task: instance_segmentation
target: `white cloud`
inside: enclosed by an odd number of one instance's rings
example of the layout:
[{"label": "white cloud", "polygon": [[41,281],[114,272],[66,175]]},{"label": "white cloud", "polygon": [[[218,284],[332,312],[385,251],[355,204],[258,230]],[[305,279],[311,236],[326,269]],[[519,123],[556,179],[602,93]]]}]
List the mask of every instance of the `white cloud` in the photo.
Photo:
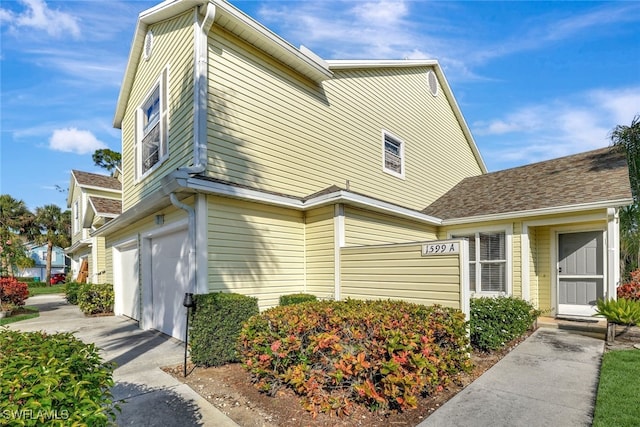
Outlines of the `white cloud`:
[{"label": "white cloud", "polygon": [[59,37],[67,33],[71,35],[75,38],[79,38],[81,33],[79,24],[74,16],[58,10],[50,9],[44,0],[19,0],[27,9],[20,13],[17,13],[7,9],[0,9],[0,21],[9,23],[10,27],[14,30],[25,28],[45,31],[50,36],[55,37]]},{"label": "white cloud", "polygon": [[98,149],[107,148],[106,144],[99,140],[89,131],[83,130],[79,130],[76,128],[67,128],[63,129],[58,129],[54,130],[52,135],[49,140],[49,148],[56,151],[71,152],[82,155],[92,153]]},{"label": "white cloud", "polygon": [[634,116],[640,113],[640,86],[617,89],[599,89],[573,95],[566,98],[550,100],[540,104],[524,106],[504,116],[487,121],[474,123],[471,127],[479,142],[484,140],[492,147],[482,152],[488,160],[490,157],[498,170],[507,164],[525,164],[603,147],[610,144],[609,136],[612,129],[618,124],[629,125]]}]

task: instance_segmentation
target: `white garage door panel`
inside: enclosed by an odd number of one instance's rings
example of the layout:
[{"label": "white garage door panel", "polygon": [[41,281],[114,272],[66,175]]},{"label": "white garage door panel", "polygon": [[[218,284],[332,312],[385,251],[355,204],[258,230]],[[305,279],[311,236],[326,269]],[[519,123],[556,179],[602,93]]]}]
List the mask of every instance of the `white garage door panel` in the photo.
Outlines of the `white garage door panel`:
[{"label": "white garage door panel", "polygon": [[121,306],[122,314],[136,320],[140,320],[140,299],[138,273],[138,249],[134,247],[127,249],[120,250],[120,274],[118,286],[120,293]]},{"label": "white garage door panel", "polygon": [[151,274],[152,284],[153,328],[179,339],[184,340],[186,311],[182,304],[185,293],[188,287],[188,261],[187,234],[185,230],[153,238],[151,243],[152,255],[152,269]]}]

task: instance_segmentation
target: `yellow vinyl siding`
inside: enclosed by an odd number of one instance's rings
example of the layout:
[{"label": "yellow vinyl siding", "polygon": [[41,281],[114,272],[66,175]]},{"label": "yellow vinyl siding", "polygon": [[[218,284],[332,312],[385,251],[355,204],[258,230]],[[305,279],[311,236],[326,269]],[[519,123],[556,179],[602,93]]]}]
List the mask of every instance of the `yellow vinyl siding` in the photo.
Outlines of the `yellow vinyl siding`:
[{"label": "yellow vinyl siding", "polygon": [[369,245],[412,242],[430,240],[436,240],[435,227],[430,226],[414,221],[350,207],[345,207],[345,242],[346,246]]},{"label": "yellow vinyl siding", "polygon": [[552,276],[551,253],[551,231],[549,226],[537,227],[536,231],[537,243],[537,264],[536,268],[538,287],[538,299],[539,309],[549,313],[552,309],[552,299],[551,295],[552,289],[551,276]]},{"label": "yellow vinyl siding", "polygon": [[421,244],[397,245],[341,248],[341,298],[374,299],[400,299],[427,305],[439,304],[460,309],[460,272],[458,256],[443,256],[421,257]]},{"label": "yellow vinyl siding", "polygon": [[[210,49],[209,76],[209,174],[213,177],[291,195],[304,196],[334,184],[343,187],[348,179],[351,190],[417,209],[422,209],[464,177],[480,173],[480,169],[444,96],[432,97],[427,88],[426,68],[358,71],[335,71],[335,78],[322,83],[321,89],[295,77],[291,72],[219,29],[214,29],[209,37]],[[384,173],[382,169],[382,129],[392,132],[406,143],[405,180]],[[415,111],[415,116],[407,118],[406,111]]]},{"label": "yellow vinyl siding", "polygon": [[94,237],[92,240],[92,257],[91,255],[92,261],[89,272],[89,275],[92,276],[90,281],[93,283],[106,283],[106,279],[105,246],[105,237]]},{"label": "yellow vinyl siding", "polygon": [[307,212],[305,215],[305,257],[306,279],[306,293],[313,294],[320,298],[331,298],[335,297],[334,292],[335,268],[334,223],[334,206],[327,206]]},{"label": "yellow vinyl siding", "polygon": [[107,249],[106,244],[106,238],[105,240],[105,254],[104,259],[106,272],[104,276],[105,283],[114,284],[113,271],[113,250],[110,248]]},{"label": "yellow vinyl siding", "polygon": [[512,247],[512,295],[523,300],[522,289],[522,261],[521,257],[522,251],[521,244],[522,222],[513,222]]},{"label": "yellow vinyl siding", "polygon": [[304,228],[302,212],[211,196],[207,198],[208,204],[208,235],[209,291],[214,292],[220,291],[235,292],[257,297],[261,308],[267,308],[278,304],[280,295],[302,292],[304,288]]},{"label": "yellow vinyl siding", "polygon": [[[192,165],[193,143],[193,69],[194,65],[193,28],[194,11],[189,11],[176,17],[148,27],[154,34],[152,54],[149,60],[140,60],[122,124],[123,188],[126,188],[123,199],[123,211],[127,210],[153,191],[159,189],[161,176],[180,167]],[[135,151],[136,137],[135,133],[137,110],[155,84],[166,67],[168,71],[168,159],[156,170],[140,182],[136,179]]]}]

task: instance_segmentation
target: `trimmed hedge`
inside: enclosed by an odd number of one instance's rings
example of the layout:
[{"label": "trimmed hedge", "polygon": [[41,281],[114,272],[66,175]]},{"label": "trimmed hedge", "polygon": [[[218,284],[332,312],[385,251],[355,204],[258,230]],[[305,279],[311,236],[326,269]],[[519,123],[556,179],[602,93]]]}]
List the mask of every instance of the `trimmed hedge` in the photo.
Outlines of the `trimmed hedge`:
[{"label": "trimmed hedge", "polygon": [[298,293],[300,294],[281,295],[279,299],[279,305],[284,306],[302,303],[304,302],[317,301],[317,296],[310,294]]},{"label": "trimmed hedge", "polygon": [[117,417],[115,412],[121,409],[113,402],[111,387],[115,384],[112,378],[113,364],[103,362],[94,344],[85,344],[69,333],[61,333],[49,335],[41,331],[35,332],[20,332],[3,328],[0,332],[0,424],[35,426],[45,425],[60,426],[76,425],[81,426],[106,426]]},{"label": "trimmed hedge", "polygon": [[436,306],[431,307],[400,301],[369,301],[347,300],[313,302],[273,308],[251,318],[242,330],[240,342],[244,366],[251,372],[258,388],[274,396],[281,387],[289,388],[302,397],[303,406],[315,415],[320,412],[347,415],[352,412],[354,404],[363,405],[372,410],[392,411],[416,408],[418,396],[440,391],[461,373],[470,369],[469,346],[464,315],[458,310]]},{"label": "trimmed hedge", "polygon": [[69,304],[78,305],[78,294],[82,285],[81,283],[73,282],[67,282],[65,285],[65,295],[66,299]]},{"label": "trimmed hedge", "polygon": [[79,288],[77,295],[77,302],[80,309],[84,314],[89,315],[112,313],[114,304],[114,290],[112,284],[82,284]]},{"label": "trimmed hedge", "polygon": [[470,305],[470,329],[471,345],[478,350],[485,351],[495,350],[504,346],[510,341],[522,335],[531,327],[540,313],[529,302],[512,297],[484,297],[482,298],[471,298]]},{"label": "trimmed hedge", "polygon": [[250,317],[259,313],[257,298],[231,293],[211,293],[209,294],[194,295],[195,307],[190,313],[190,324],[189,337],[191,348],[191,359],[194,364],[201,366],[219,366],[231,362],[237,362],[239,356],[237,350],[236,343],[243,325]]}]

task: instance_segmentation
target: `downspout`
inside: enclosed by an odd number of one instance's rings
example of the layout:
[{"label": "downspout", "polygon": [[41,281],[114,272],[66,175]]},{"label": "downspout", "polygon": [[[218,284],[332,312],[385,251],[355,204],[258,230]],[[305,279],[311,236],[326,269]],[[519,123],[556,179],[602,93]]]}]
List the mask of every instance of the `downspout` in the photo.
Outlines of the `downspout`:
[{"label": "downspout", "polygon": [[179,201],[174,193],[170,193],[169,196],[172,205],[187,212],[188,216],[188,228],[189,250],[188,263],[189,261],[189,292],[196,293],[197,287],[195,270],[196,271],[195,259],[196,251],[196,246],[195,209],[188,205]]},{"label": "downspout", "polygon": [[212,3],[207,2],[205,13],[201,24],[199,21],[199,12],[204,5],[195,9],[194,16],[194,99],[193,111],[194,113],[193,133],[194,137],[193,144],[193,155],[194,161],[192,166],[179,168],[178,170],[190,174],[200,174],[206,170],[208,158],[207,153],[207,113],[208,91],[208,35],[215,19],[216,8]]}]

